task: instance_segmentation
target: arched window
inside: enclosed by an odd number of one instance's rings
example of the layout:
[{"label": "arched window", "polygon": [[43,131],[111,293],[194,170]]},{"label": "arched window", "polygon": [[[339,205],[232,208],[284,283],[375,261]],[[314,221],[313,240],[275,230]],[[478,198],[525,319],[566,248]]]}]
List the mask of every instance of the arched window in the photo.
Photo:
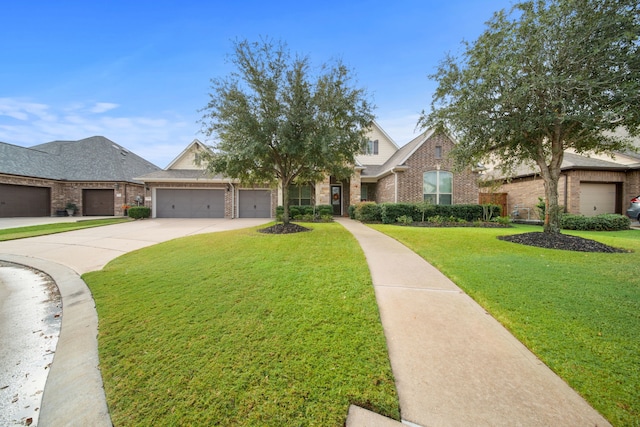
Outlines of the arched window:
[{"label": "arched window", "polygon": [[423,194],[424,200],[428,200],[435,204],[450,205],[452,202],[453,174],[450,172],[437,170],[433,171],[425,172],[423,176]]}]

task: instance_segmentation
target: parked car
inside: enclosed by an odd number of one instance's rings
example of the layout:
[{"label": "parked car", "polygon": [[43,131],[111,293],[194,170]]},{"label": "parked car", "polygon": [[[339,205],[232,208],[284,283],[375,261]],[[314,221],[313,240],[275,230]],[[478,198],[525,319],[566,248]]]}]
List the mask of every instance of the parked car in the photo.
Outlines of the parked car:
[{"label": "parked car", "polygon": [[630,219],[640,221],[640,196],[638,196],[631,199],[629,208],[627,209],[626,214]]}]

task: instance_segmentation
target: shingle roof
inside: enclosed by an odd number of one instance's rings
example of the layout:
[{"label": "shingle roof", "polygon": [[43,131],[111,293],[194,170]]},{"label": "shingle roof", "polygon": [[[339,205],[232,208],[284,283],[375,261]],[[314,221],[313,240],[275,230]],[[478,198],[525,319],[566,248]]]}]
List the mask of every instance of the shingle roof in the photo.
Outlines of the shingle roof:
[{"label": "shingle roof", "polygon": [[95,136],[77,141],[55,141],[27,148],[14,146],[10,144],[0,143],[0,173],[60,180],[79,181],[114,181],[137,182],[133,178],[161,169],[103,136]]},{"label": "shingle roof", "polygon": [[207,172],[203,170],[191,169],[172,169],[170,170],[159,170],[138,177],[136,177],[145,182],[162,181],[169,181],[174,180],[178,181],[183,180],[210,180],[221,181],[225,178],[220,175],[211,176],[207,174]]}]

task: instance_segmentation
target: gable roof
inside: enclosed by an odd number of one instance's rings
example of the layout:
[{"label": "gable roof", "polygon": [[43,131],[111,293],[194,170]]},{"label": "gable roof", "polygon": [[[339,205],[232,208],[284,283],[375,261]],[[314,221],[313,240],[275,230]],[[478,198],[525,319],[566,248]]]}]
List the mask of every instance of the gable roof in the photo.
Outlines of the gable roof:
[{"label": "gable roof", "polygon": [[75,141],[55,141],[34,146],[29,148],[19,147],[10,144],[0,143],[0,173],[58,180],[79,181],[113,181],[136,182],[133,177],[160,169],[158,167],[101,135]]},{"label": "gable roof", "polygon": [[362,177],[369,178],[380,178],[400,168],[407,168],[404,165],[409,158],[435,133],[435,129],[428,129],[399,149],[382,165],[377,167],[367,165],[362,172]]}]

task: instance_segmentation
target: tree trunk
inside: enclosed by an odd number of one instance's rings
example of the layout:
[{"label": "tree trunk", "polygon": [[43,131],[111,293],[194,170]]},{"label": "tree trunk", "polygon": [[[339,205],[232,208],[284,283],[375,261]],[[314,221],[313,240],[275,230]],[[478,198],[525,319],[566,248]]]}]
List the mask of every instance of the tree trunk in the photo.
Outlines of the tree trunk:
[{"label": "tree trunk", "polygon": [[558,179],[552,176],[551,179],[545,179],[544,188],[545,186],[545,208],[544,231],[546,233],[560,234],[560,209],[558,203]]},{"label": "tree trunk", "polygon": [[289,201],[288,182],[285,184],[284,180],[282,183],[283,199],[283,214],[282,218],[283,224],[287,225],[288,224],[290,223],[289,206]]}]

